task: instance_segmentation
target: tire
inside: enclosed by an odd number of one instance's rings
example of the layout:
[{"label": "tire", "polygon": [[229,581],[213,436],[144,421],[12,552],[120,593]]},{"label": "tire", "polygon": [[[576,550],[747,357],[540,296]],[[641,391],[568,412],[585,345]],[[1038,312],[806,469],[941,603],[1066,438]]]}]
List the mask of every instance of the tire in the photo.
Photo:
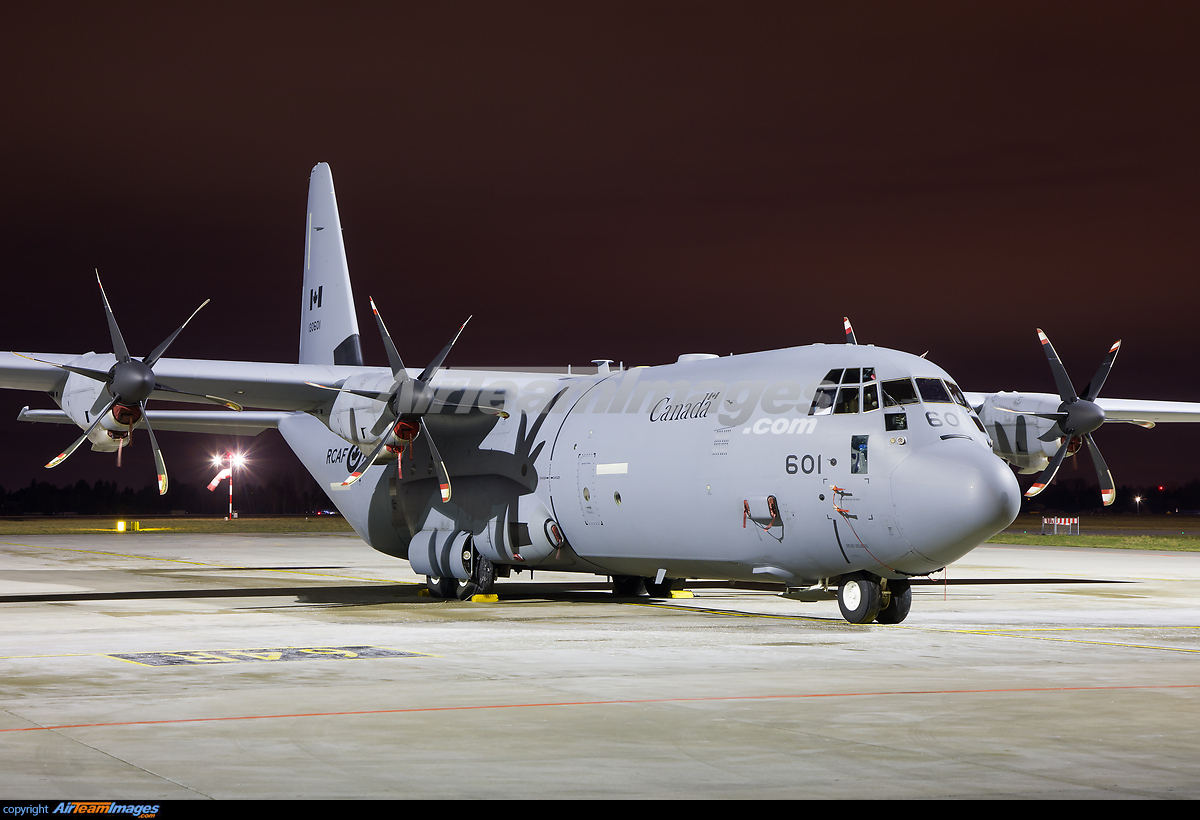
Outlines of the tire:
[{"label": "tire", "polygon": [[426,585],[432,597],[440,599],[456,598],[457,588],[457,579],[453,578],[437,578],[426,575]]},{"label": "tire", "polygon": [[468,580],[457,580],[456,596],[461,600],[468,600],[475,595],[490,593],[494,588],[496,573],[494,565],[486,558],[476,553],[475,558],[475,565],[472,572],[472,578]]},{"label": "tire", "polygon": [[875,620],[879,613],[882,602],[882,591],[878,581],[864,573],[855,573],[842,579],[838,592],[838,600],[841,613],[846,621],[852,624],[868,624]]},{"label": "tire", "polygon": [[656,584],[653,579],[644,578],[642,579],[647,594],[653,598],[671,598],[671,592],[674,588],[673,579],[664,579],[661,584]]},{"label": "tire", "polygon": [[890,601],[886,607],[881,608],[876,618],[877,622],[883,624],[898,624],[905,620],[911,608],[911,584],[905,580],[896,581],[888,580],[887,585],[890,595]]},{"label": "tire", "polygon": [[632,576],[612,576],[613,594],[619,597],[637,597],[646,594],[646,589],[642,577]]}]

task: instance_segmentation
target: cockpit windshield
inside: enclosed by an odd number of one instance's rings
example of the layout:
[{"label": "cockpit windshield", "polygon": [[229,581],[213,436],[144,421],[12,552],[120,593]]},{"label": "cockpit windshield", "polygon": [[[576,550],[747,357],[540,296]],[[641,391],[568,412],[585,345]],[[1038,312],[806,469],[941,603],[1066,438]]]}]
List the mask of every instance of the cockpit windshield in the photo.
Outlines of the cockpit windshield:
[{"label": "cockpit windshield", "polygon": [[940,379],[934,378],[916,378],[917,387],[923,400],[929,403],[951,403],[953,402],[945,386]]},{"label": "cockpit windshield", "polygon": [[910,378],[902,378],[883,381],[881,385],[883,390],[884,406],[889,407],[918,403],[919,399]]}]

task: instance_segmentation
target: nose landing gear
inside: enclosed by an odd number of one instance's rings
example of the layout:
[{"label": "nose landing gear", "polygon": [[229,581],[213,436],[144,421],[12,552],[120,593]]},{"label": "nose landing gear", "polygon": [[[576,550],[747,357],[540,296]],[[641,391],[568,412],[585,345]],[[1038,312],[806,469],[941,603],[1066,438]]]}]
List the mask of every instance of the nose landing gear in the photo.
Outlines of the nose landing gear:
[{"label": "nose landing gear", "polygon": [[864,572],[845,576],[841,581],[838,591],[839,608],[846,621],[853,624],[866,624],[874,621],[884,624],[894,624],[902,622],[908,615],[911,605],[911,586],[907,580],[880,579]]}]

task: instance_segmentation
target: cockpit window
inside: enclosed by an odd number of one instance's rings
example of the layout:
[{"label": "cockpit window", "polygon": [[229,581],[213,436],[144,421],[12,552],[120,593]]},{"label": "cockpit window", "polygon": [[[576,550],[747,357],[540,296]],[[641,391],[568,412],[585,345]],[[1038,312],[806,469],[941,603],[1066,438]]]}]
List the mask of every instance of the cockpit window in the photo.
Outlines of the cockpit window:
[{"label": "cockpit window", "polygon": [[955,402],[966,408],[970,408],[970,406],[962,392],[955,383],[947,381],[945,383]]},{"label": "cockpit window", "polygon": [[889,407],[917,403],[918,397],[911,380],[907,378],[882,381],[884,406]]},{"label": "cockpit window", "polygon": [[[846,414],[857,414],[861,411],[868,412],[879,408],[878,389],[874,367],[831,369],[816,390],[808,415]],[[908,385],[908,389],[912,396],[911,402],[917,401],[910,382],[904,380]],[[841,384],[840,388],[833,385]]]},{"label": "cockpit window", "polygon": [[810,407],[808,415],[823,415],[830,414],[833,408],[835,395],[837,391],[837,387],[820,387],[816,392],[812,403]]},{"label": "cockpit window", "polygon": [[924,401],[932,403],[953,403],[951,397],[940,379],[932,378],[916,378],[916,382],[921,396]]},{"label": "cockpit window", "polygon": [[863,412],[869,412],[879,408],[878,392],[877,394],[878,386],[875,384],[868,384],[863,386]]},{"label": "cockpit window", "polygon": [[856,414],[859,409],[859,389],[856,385],[852,387],[844,387],[840,389],[834,409],[834,414]]}]

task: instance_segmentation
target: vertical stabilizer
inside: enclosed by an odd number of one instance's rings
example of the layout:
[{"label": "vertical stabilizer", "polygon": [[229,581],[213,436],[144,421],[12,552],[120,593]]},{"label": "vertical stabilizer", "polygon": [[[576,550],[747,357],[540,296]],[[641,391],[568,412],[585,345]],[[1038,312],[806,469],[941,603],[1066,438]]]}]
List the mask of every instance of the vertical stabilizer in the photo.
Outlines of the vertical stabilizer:
[{"label": "vertical stabilizer", "polygon": [[363,365],[360,340],[339,215],[330,167],[327,163],[318,163],[311,172],[307,208],[299,352],[299,364]]}]

